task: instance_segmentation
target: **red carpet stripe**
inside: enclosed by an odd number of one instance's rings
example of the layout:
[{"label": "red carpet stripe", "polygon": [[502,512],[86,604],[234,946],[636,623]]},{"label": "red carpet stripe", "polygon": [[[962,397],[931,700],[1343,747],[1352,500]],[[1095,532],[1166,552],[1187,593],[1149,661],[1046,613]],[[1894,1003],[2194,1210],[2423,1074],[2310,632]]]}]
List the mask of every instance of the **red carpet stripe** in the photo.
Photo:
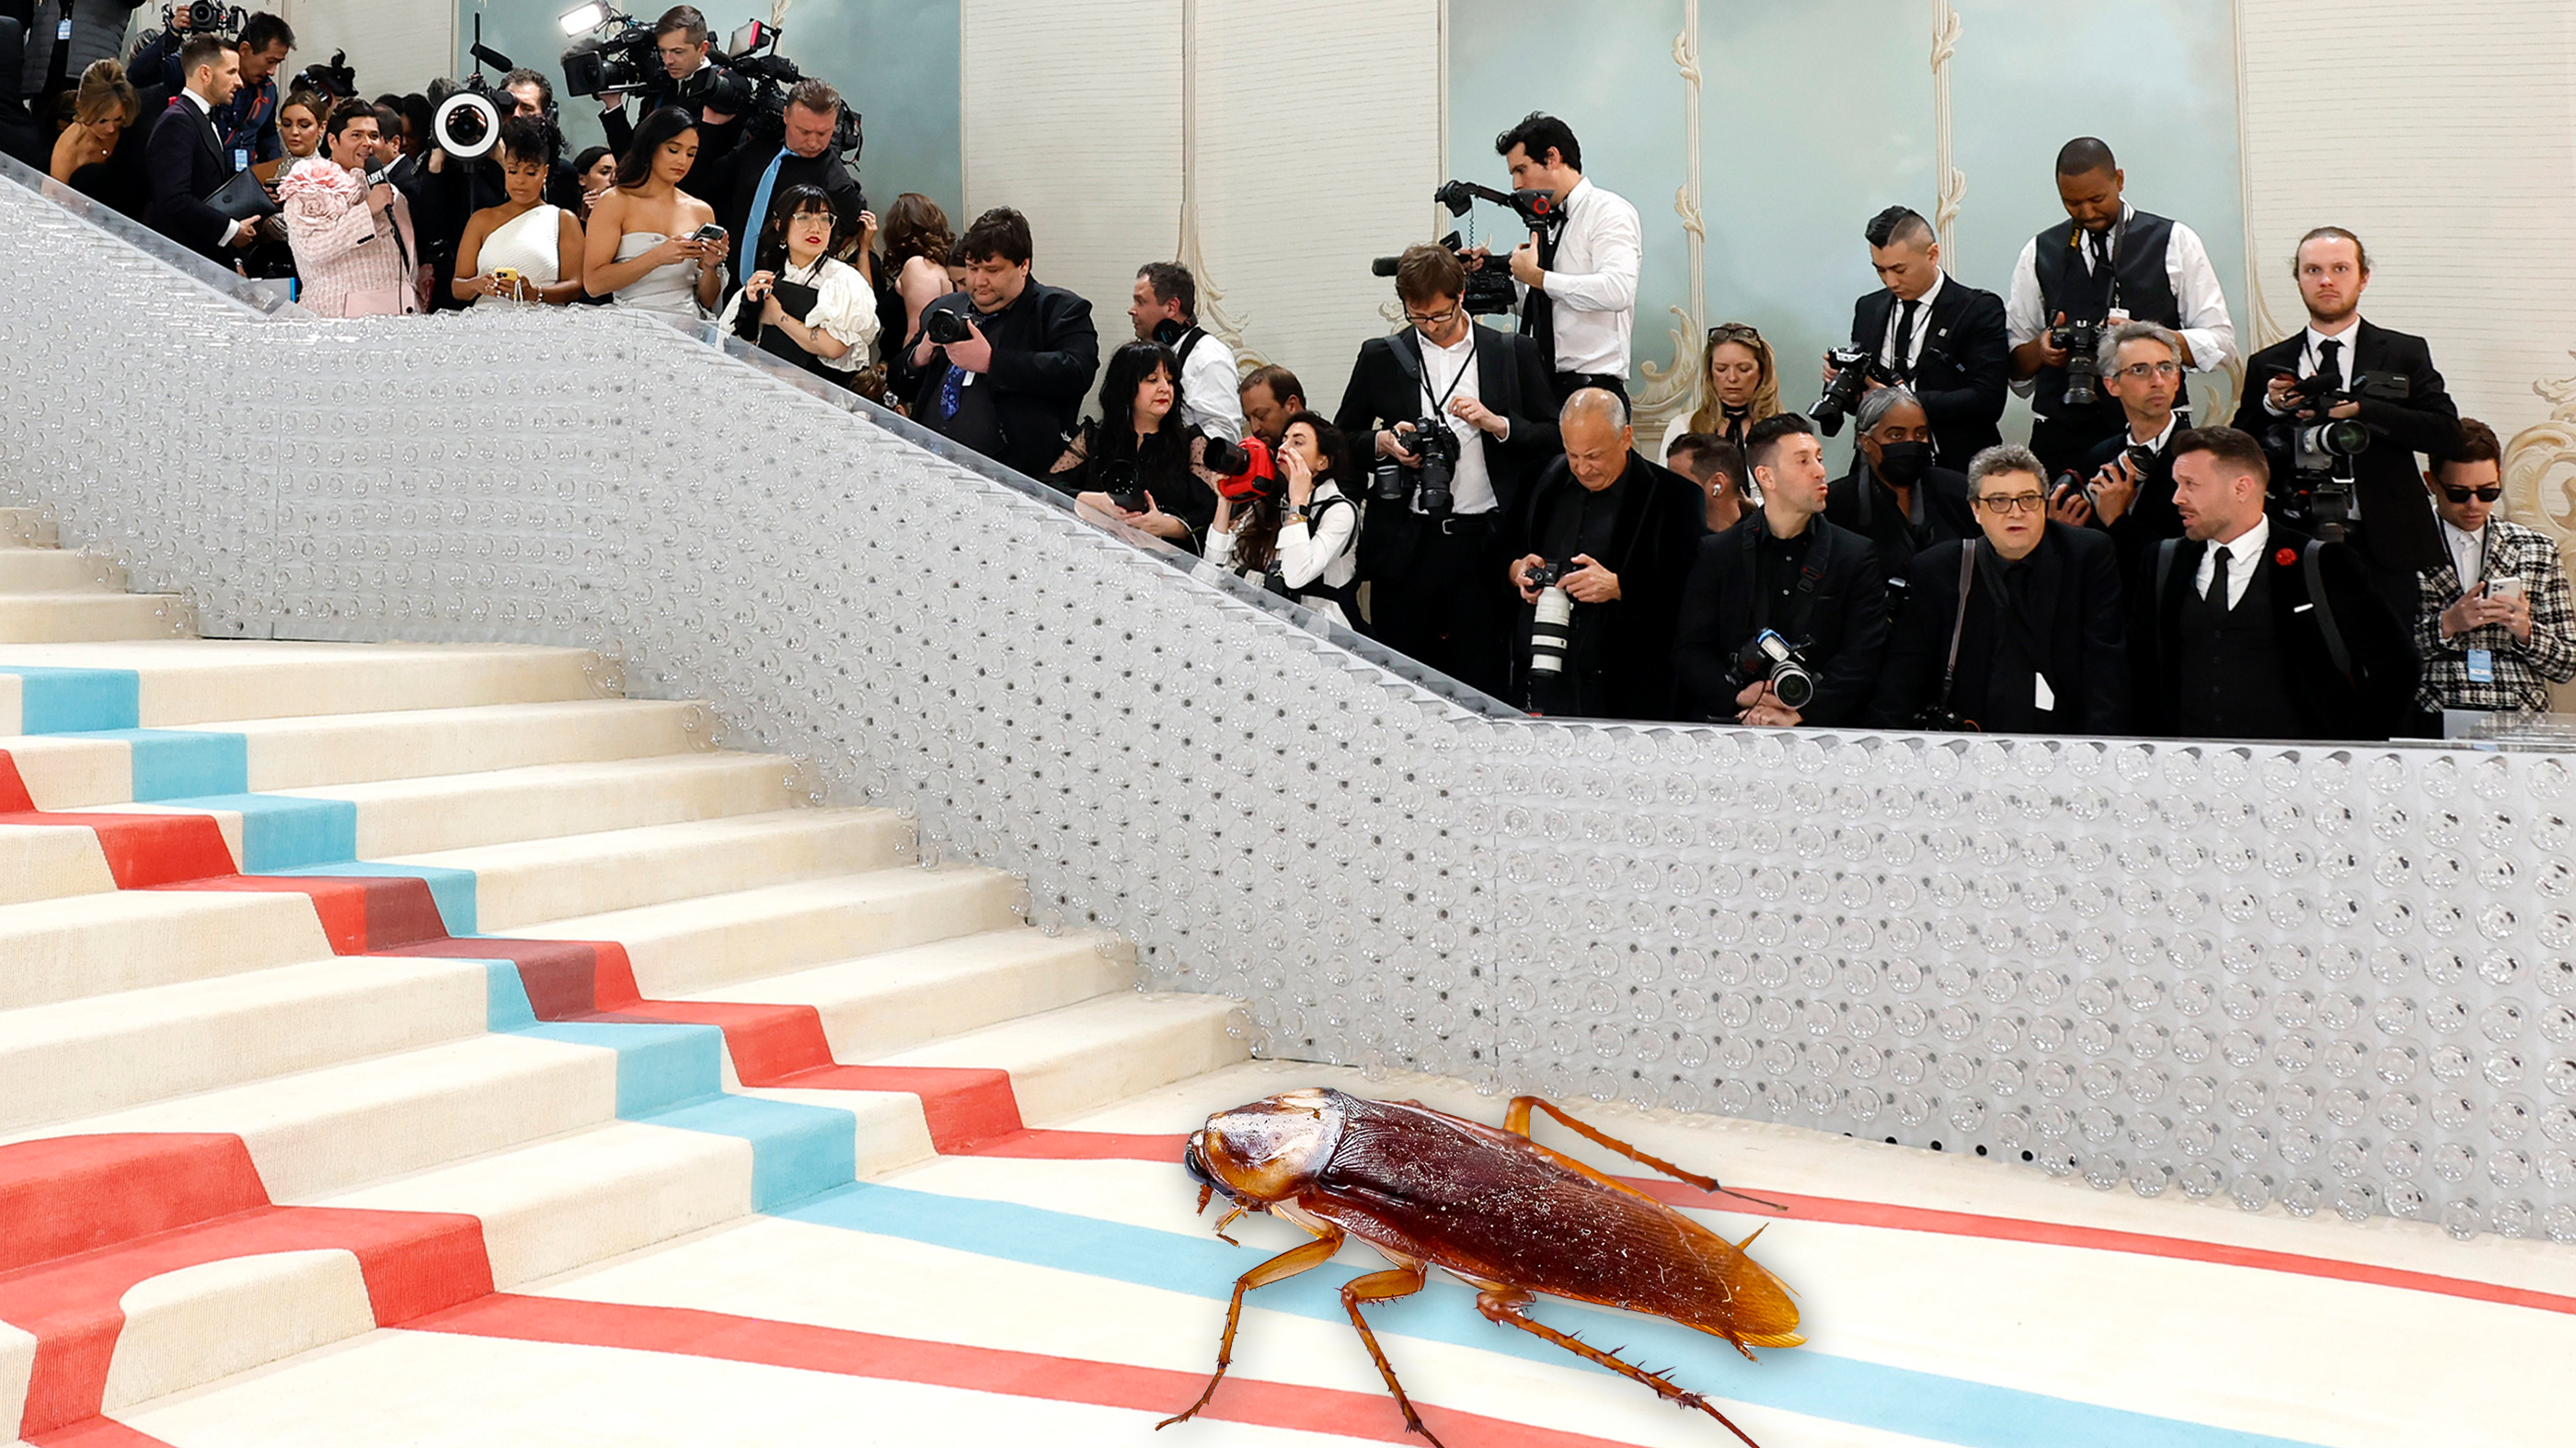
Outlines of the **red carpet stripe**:
[{"label": "red carpet stripe", "polygon": [[[410,1330],[662,1353],[1162,1414],[1176,1412],[1194,1400],[1207,1382],[1204,1374],[937,1342],[685,1309],[498,1294],[405,1325]],[[1387,1396],[1229,1376],[1204,1415],[1212,1419],[1391,1443],[1415,1442]],[[1449,1442],[1488,1448],[1624,1448],[1614,1440],[1543,1429],[1453,1409],[1419,1404],[1425,1423]]]},{"label": "red carpet stripe", "polygon": [[118,1422],[101,1417],[89,1419],[62,1429],[31,1437],[27,1441],[31,1448],[174,1448],[170,1444]]}]

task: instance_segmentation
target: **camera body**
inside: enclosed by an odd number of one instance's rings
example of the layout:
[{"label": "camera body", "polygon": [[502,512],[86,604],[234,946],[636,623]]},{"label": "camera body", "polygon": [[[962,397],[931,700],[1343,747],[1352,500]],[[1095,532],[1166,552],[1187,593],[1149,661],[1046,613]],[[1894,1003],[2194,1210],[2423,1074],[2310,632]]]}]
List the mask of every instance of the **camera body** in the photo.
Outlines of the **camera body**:
[{"label": "camera body", "polygon": [[1841,347],[1830,350],[1827,360],[1837,373],[1811,411],[1812,417],[1828,438],[1837,435],[1845,418],[1855,410],[1872,376],[1885,383],[1894,380],[1885,376],[1874,352],[1858,348]]},{"label": "camera body", "polygon": [[[1428,417],[1412,420],[1410,434],[1398,434],[1420,461],[1411,467],[1388,460],[1396,475],[1391,485],[1397,490],[1390,500],[1399,503],[1418,496],[1424,512],[1439,517],[1451,512],[1453,501],[1452,485],[1461,450],[1459,438],[1440,418]],[[1390,484],[1387,465],[1380,467],[1376,481],[1377,494],[1384,497]]]},{"label": "camera body", "polygon": [[1099,468],[1100,489],[1115,506],[1127,512],[1143,512],[1147,507],[1150,498],[1137,477],[1135,460],[1122,458],[1104,460]]},{"label": "camera body", "polygon": [[164,29],[175,28],[184,16],[186,31],[191,34],[211,34],[230,39],[248,23],[249,13],[243,6],[223,3],[218,0],[181,0],[163,8]]},{"label": "camera body", "polygon": [[1743,647],[1723,686],[1730,697],[1757,682],[1768,682],[1782,706],[1801,711],[1813,701],[1817,688],[1817,681],[1799,646],[1792,644],[1775,630],[1765,628]]},{"label": "camera body", "polygon": [[2080,321],[2050,328],[2047,335],[2050,346],[2069,352],[2066,368],[2067,382],[2063,395],[2063,403],[2070,407],[2092,407],[2100,400],[2098,350],[2102,324],[2094,321]]},{"label": "camera body", "polygon": [[1227,501],[1238,504],[1278,494],[1283,490],[1270,446],[1256,437],[1236,442],[1212,435],[1205,437],[1198,465],[1217,475],[1217,489]]},{"label": "camera body", "polygon": [[1529,570],[1526,575],[1528,585],[1534,589],[1543,590],[1559,587],[1565,577],[1580,570],[1581,566],[1569,560],[1550,560]]},{"label": "camera body", "polygon": [[[1507,312],[1517,304],[1517,292],[1507,267],[1482,266],[1468,269],[1465,274],[1465,290],[1461,300],[1462,309],[1472,315],[1493,315]],[[1396,275],[1400,259],[1396,257],[1379,257],[1371,260],[1372,275],[1388,278]],[[1460,232],[1452,231],[1436,243],[1459,257],[1463,263],[1467,260]]]},{"label": "camera body", "polygon": [[2355,377],[2350,391],[2337,387],[2332,375],[2322,372],[2294,381],[2297,409],[2315,413],[2316,421],[2286,420],[2269,429],[2264,439],[2267,450],[2290,458],[2290,476],[2281,486],[2277,501],[2284,517],[2327,541],[2346,542],[2351,532],[2354,489],[2352,479],[2338,476],[2345,461],[2359,457],[2371,447],[2371,429],[2357,418],[2335,419],[2324,415],[2332,408],[2360,398],[2401,403],[2411,395],[2411,380],[2398,374],[2364,373]]},{"label": "camera body", "polygon": [[291,94],[297,90],[309,91],[328,100],[342,100],[354,97],[357,92],[355,68],[347,64],[345,50],[336,50],[328,62],[312,61],[283,87],[282,94]]},{"label": "camera body", "polygon": [[933,308],[923,315],[923,330],[928,341],[938,346],[966,341],[970,334],[969,321],[963,313],[949,309]]},{"label": "camera body", "polygon": [[610,94],[632,94],[648,90],[665,72],[658,54],[656,38],[652,26],[628,16],[612,14],[608,22],[620,26],[613,34],[588,36],[574,44],[559,56],[566,95],[589,97]]}]

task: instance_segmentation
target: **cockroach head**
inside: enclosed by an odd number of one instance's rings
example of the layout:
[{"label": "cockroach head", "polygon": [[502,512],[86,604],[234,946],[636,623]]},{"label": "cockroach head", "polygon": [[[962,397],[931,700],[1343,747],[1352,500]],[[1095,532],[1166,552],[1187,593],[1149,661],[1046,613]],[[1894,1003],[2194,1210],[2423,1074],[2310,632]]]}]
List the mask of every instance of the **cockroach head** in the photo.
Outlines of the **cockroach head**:
[{"label": "cockroach head", "polygon": [[1240,1204],[1256,1208],[1292,1198],[1324,1172],[1340,1140],[1346,1117],[1340,1093],[1313,1088],[1278,1095],[1212,1115],[1203,1130],[1193,1135],[1183,1161],[1199,1181],[1212,1186]]}]

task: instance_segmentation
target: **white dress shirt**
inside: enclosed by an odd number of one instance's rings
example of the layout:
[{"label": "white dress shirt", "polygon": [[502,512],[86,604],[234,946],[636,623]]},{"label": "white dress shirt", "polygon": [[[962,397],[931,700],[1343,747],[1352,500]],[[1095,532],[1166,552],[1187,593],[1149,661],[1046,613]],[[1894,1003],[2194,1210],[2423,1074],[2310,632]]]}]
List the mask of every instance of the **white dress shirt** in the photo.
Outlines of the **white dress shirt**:
[{"label": "white dress shirt", "polygon": [[2162,430],[2152,438],[2138,438],[2132,426],[2128,434],[2129,445],[2147,447],[2150,451],[2160,456],[2164,453],[2175,435],[2179,421],[2178,415],[2169,413],[2167,422]]},{"label": "white dress shirt", "polygon": [[1931,311],[1934,303],[1946,285],[1946,272],[1936,272],[1936,278],[1930,289],[1912,303],[1914,308],[1912,331],[1903,367],[1899,368],[1896,350],[1899,331],[1906,318],[1907,300],[1894,297],[1887,328],[1879,352],[1880,364],[1890,372],[1911,376],[1931,329]]},{"label": "white dress shirt", "polygon": [[2194,592],[2206,599],[2214,576],[2218,557],[2222,552],[2230,556],[2227,607],[2231,611],[2240,603],[2257,568],[2261,566],[2270,534],[2269,518],[2265,515],[2248,531],[2227,544],[2212,543],[2205,548],[2195,574]]},{"label": "white dress shirt", "polygon": [[2440,524],[2444,540],[2454,564],[2463,595],[2482,580],[2487,530],[2484,524],[2476,533],[2464,532],[2445,519]]},{"label": "white dress shirt", "polygon": [[[212,101],[193,90],[183,87],[181,94],[194,105],[201,115],[210,121]],[[219,241],[219,245],[230,245],[247,223],[239,220],[228,221]]]},{"label": "white dress shirt", "polygon": [[1553,301],[1554,372],[1627,376],[1630,368],[1631,343],[1642,250],[1640,215],[1632,204],[1584,179],[1568,192],[1552,267],[1544,274],[1543,289]]},{"label": "white dress shirt", "polygon": [[1238,442],[1245,434],[1245,419],[1240,400],[1236,357],[1229,344],[1213,334],[1202,332],[1182,366],[1178,389],[1179,406],[1186,426]]},{"label": "white dress shirt", "polygon": [[[1480,398],[1474,325],[1471,321],[1456,345],[1438,347],[1416,329],[1423,365],[1422,416],[1438,416],[1459,439],[1459,455],[1452,481],[1452,514],[1467,515],[1491,512],[1497,505],[1482,446],[1485,434],[1448,411],[1443,399]],[[1418,491],[1413,505],[1418,512],[1422,506]]]},{"label": "white dress shirt", "polygon": [[[2183,325],[2177,330],[2192,352],[2191,369],[2213,372],[2238,355],[2236,335],[2223,292],[2202,241],[2188,225],[2174,221],[2166,250],[2166,272]],[[2035,266],[2037,237],[2024,245],[2016,262],[2007,303],[2008,343],[2016,348],[2036,338],[2054,322],[2044,311]],[[2135,209],[2124,205],[2121,227],[2114,230],[2112,255],[2116,261],[2119,236]],[[2036,377],[2014,381],[2011,386],[2024,396],[2032,395]],[[2089,244],[2076,248],[2089,274],[2095,264]]]}]

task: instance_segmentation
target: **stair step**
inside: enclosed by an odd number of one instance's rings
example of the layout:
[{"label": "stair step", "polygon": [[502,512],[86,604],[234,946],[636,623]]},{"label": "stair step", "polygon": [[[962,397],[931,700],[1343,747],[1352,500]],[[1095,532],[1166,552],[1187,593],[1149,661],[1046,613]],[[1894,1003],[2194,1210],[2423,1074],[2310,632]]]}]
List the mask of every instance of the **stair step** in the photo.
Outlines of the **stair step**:
[{"label": "stair step", "polygon": [[275,798],[339,800],[356,804],[357,857],[373,860],[494,844],[782,811],[801,803],[788,778],[792,766],[773,755],[726,753],[537,765],[511,769],[271,791]]},{"label": "stair step", "polygon": [[128,890],[0,906],[0,1011],[317,960],[332,954],[330,944],[308,898],[292,892]]},{"label": "stair step", "polygon": [[998,872],[967,868],[924,869],[907,866],[757,888],[545,922],[505,932],[535,938],[619,941],[624,945],[643,995],[662,998],[701,993],[726,994],[736,983],[942,938],[1016,927],[1017,882]]},{"label": "stair step", "polygon": [[358,1257],[344,1249],[308,1249],[215,1260],[152,1277],[126,1291],[118,1303],[122,1316],[100,1406],[105,1414],[373,1331],[377,1325]]},{"label": "stair step", "polygon": [[11,823],[0,826],[0,905],[109,891],[117,888],[93,830],[75,825],[26,825]]},{"label": "stair step", "polygon": [[0,546],[0,595],[101,592],[112,593],[123,590],[125,571],[106,555],[52,548]]},{"label": "stair step", "polygon": [[0,507],[0,546],[36,548],[52,548],[57,545],[58,533],[56,525],[46,519],[41,509],[29,507]]},{"label": "stair step", "polygon": [[589,650],[513,644],[440,645],[238,640],[164,639],[105,643],[0,645],[0,666],[131,670],[139,674],[139,718],[78,727],[167,727],[225,721],[594,699],[602,692],[591,683],[597,658]]},{"label": "stair step", "polygon": [[868,1064],[881,1066],[1001,1069],[1008,1072],[1023,1121],[1033,1126],[1101,1108],[1118,1100],[1248,1059],[1245,1043],[1227,1035],[1226,1020],[1235,1003],[1226,998],[1195,994],[1120,993],[1002,1023],[904,1051]]},{"label": "stair step", "polygon": [[1057,1009],[1122,990],[1133,982],[1134,968],[1122,951],[1104,951],[1111,937],[1084,934],[1049,938],[1031,929],[991,930],[728,986],[696,998],[815,1007],[836,1061],[865,1062],[1029,1014]]},{"label": "stair step", "polygon": [[[704,714],[701,706],[685,701],[599,699],[226,721],[184,726],[178,731],[243,735],[249,791],[266,792],[495,771],[535,766],[684,754],[703,747],[704,729],[693,734],[689,725]],[[34,735],[0,739],[39,809],[65,810],[132,801],[131,752],[124,741],[71,735]]]},{"label": "stair step", "polygon": [[497,932],[642,905],[728,893],[759,885],[889,867],[910,853],[912,826],[889,809],[808,808],[437,852],[388,859],[389,864],[474,871],[479,930]]},{"label": "stair step", "polygon": [[485,968],[473,962],[386,957],[340,957],[0,1012],[0,1130],[13,1130],[460,1037],[485,1029],[490,991]]},{"label": "stair step", "polygon": [[186,608],[178,596],[90,592],[0,593],[0,643],[60,643],[119,640],[168,639],[188,633],[192,628]]}]

